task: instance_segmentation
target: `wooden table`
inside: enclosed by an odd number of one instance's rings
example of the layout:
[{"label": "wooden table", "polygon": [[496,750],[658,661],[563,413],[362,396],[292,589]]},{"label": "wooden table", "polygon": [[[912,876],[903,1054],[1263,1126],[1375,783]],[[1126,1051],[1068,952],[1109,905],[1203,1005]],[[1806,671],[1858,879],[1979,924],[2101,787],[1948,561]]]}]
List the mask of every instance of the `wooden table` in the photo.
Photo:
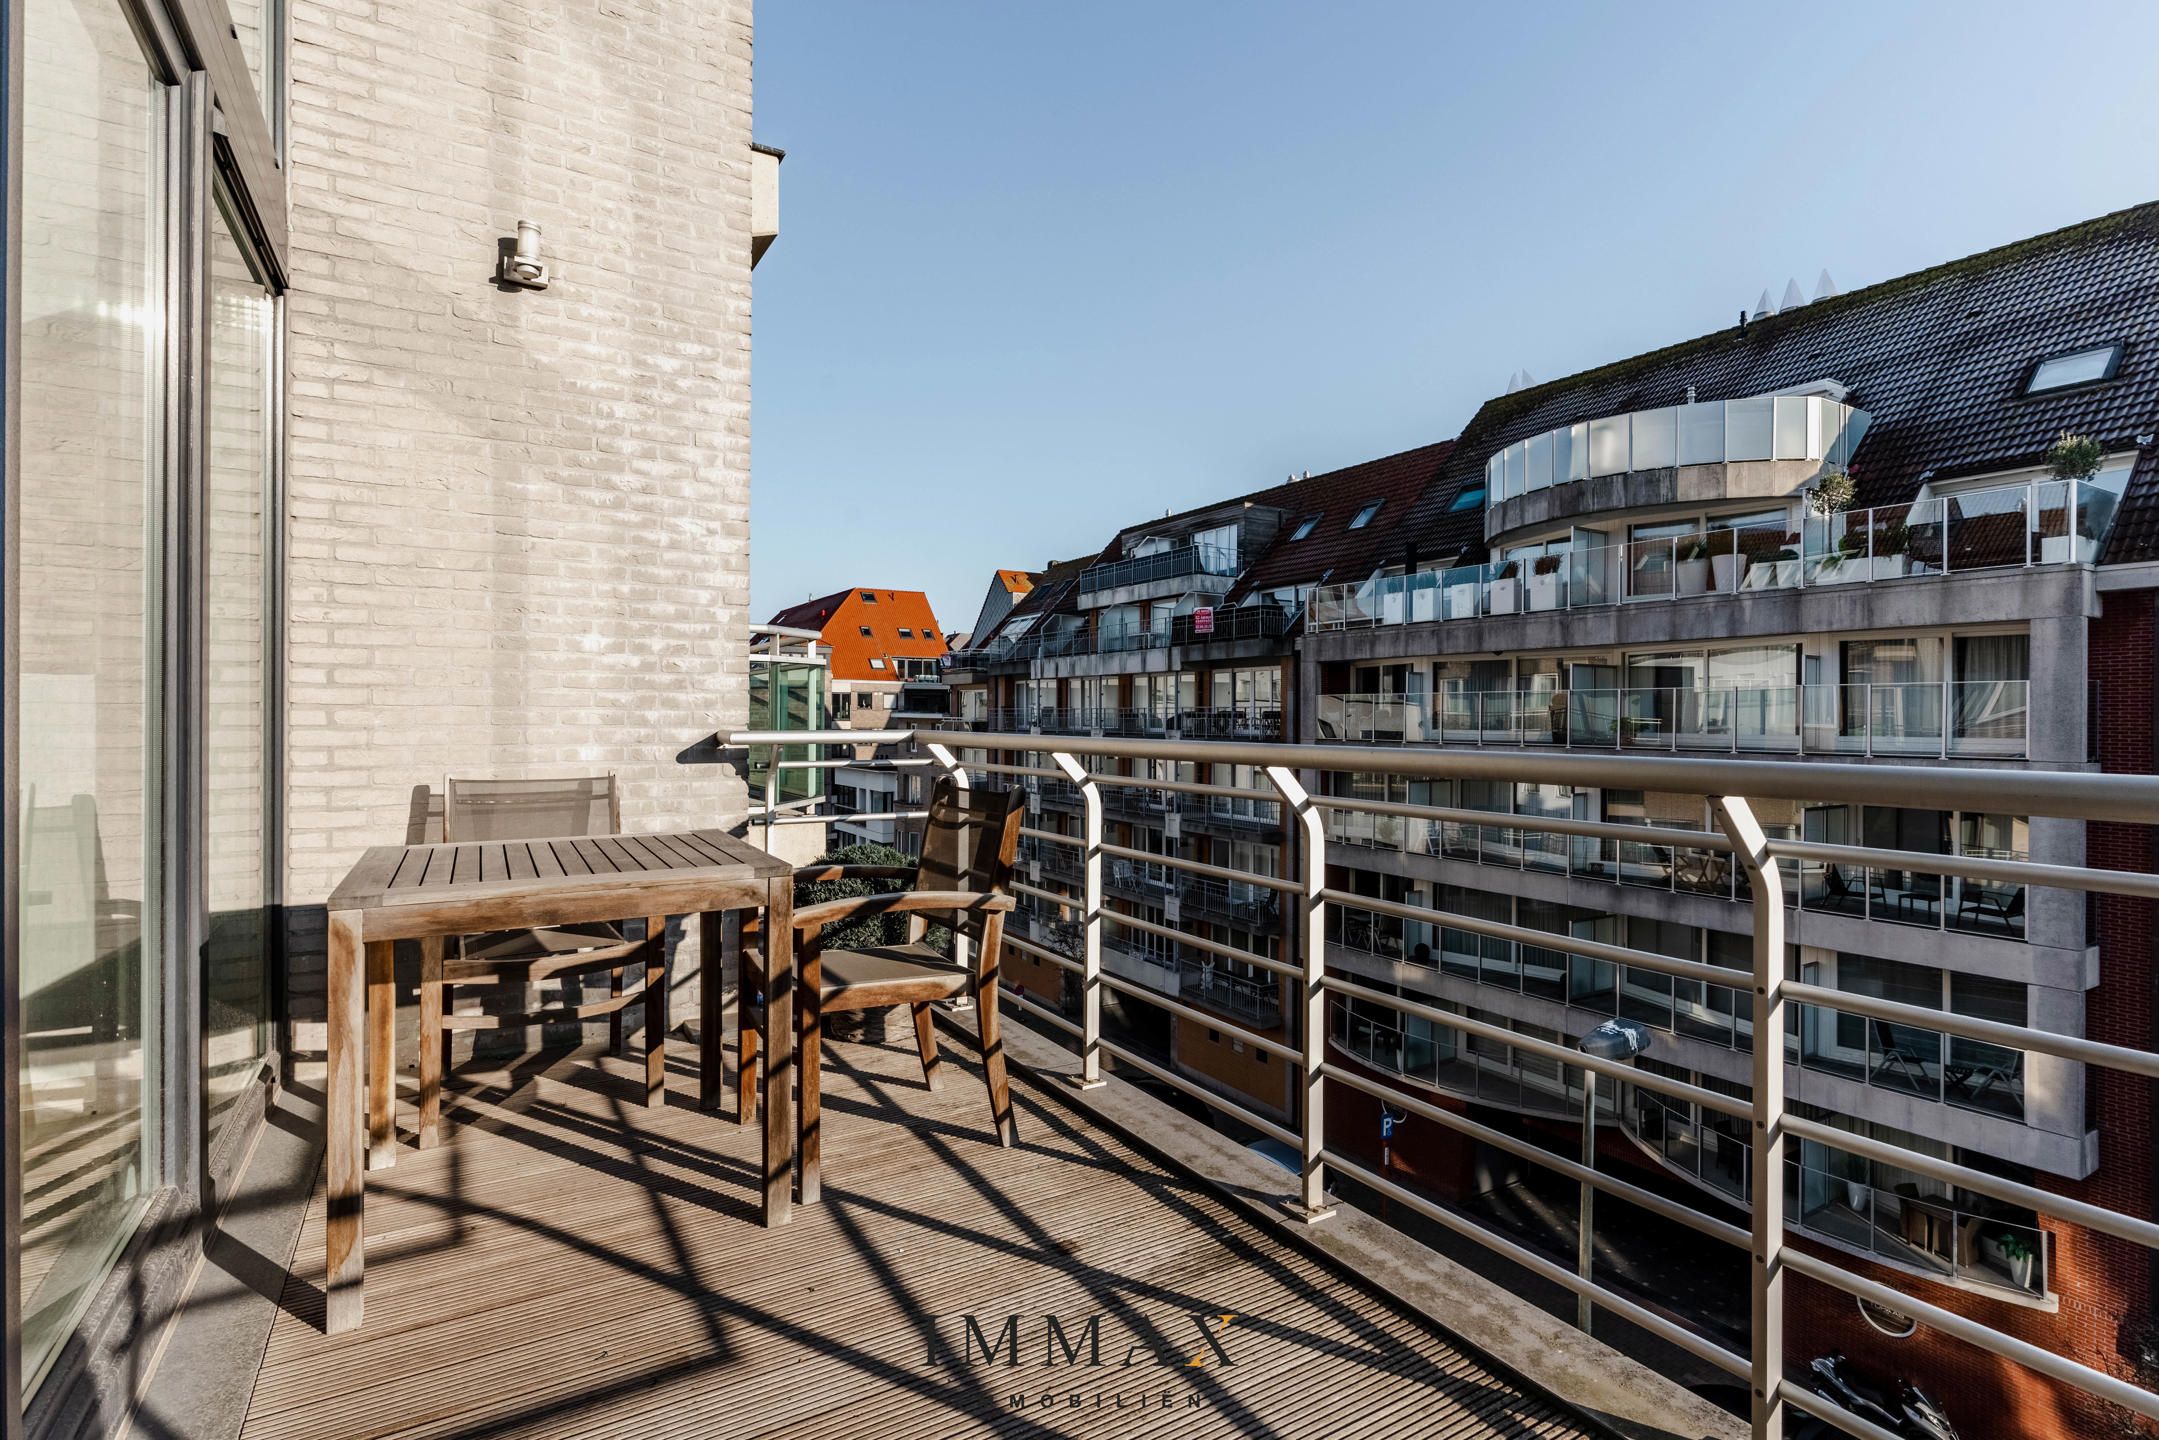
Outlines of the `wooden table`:
[{"label": "wooden table", "polygon": [[[709,959],[739,949],[739,927],[730,912],[764,909],[763,1033],[764,1221],[771,1226],[789,1219],[794,1152],[792,1093],[793,1002],[792,977],[792,871],[785,862],[717,830],[691,832],[370,848],[328,901],[327,1267],[325,1280],[327,1329],[333,1333],[358,1327],[362,1320],[364,1170],[394,1162],[394,941],[414,938],[436,960],[447,936],[652,916],[699,915],[708,970],[701,991],[702,1108],[714,1110],[723,1091],[720,966]],[[422,1114],[422,1135],[430,1134],[436,1117]],[[423,1069],[439,1060],[421,1046]]]}]

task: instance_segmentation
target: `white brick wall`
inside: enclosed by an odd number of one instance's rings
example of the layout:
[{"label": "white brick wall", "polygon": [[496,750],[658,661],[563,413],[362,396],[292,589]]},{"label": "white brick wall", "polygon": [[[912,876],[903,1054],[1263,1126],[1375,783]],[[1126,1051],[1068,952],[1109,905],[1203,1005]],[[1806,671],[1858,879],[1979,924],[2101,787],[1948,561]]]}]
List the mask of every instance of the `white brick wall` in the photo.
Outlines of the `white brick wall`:
[{"label": "white brick wall", "polygon": [[[288,902],[296,912],[295,1046],[313,1049],[320,902],[366,846],[404,840],[415,786],[439,786],[445,775],[620,774],[628,827],[738,824],[745,802],[731,769],[677,763],[679,750],[744,721],[749,481],[751,4],[746,0],[292,0],[289,156],[293,272],[289,305]],[[552,288],[504,292],[493,284],[498,242],[523,217],[541,225]],[[694,994],[694,941],[678,956],[678,1019]]]}]

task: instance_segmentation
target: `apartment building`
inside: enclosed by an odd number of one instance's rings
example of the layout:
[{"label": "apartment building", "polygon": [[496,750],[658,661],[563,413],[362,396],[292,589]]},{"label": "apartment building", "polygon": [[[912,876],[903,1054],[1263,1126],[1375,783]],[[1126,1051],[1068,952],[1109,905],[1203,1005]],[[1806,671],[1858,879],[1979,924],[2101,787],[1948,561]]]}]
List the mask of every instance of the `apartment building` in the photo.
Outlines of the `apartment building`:
[{"label": "apartment building", "polygon": [[[1030,730],[1051,737],[1089,735],[1278,740],[1296,731],[1293,636],[1314,586],[1410,558],[1389,551],[1383,514],[1406,512],[1434,480],[1450,448],[1443,443],[1128,526],[1092,557],[1050,566],[1002,622],[947,663],[956,717],[979,728]],[[1248,766],[1099,761],[1107,840],[1134,852],[1196,859],[1225,873],[1210,877],[1121,856],[1105,866],[1104,968],[1130,983],[1279,1036],[1287,1015],[1279,978],[1235,956],[1285,957],[1279,894],[1232,877],[1283,875],[1283,807],[1268,800],[1206,796],[1128,783],[1216,784],[1265,792],[1265,778]],[[1290,1077],[1279,1060],[1222,1031],[1121,996],[1112,1002],[1122,1023],[1184,1073],[1272,1116],[1291,1112]],[[1069,846],[1028,841],[1024,853],[1030,884],[1022,920],[1027,942],[1071,955],[1077,943],[1076,912],[1053,898],[1077,891],[1077,853]],[[1029,777],[1031,827],[1077,834],[1082,797],[1072,781]],[[1061,968],[1023,953],[1011,960],[1011,982],[1056,1004],[1078,999]]]},{"label": "apartment building", "polygon": [[[943,666],[948,647],[924,592],[853,587],[782,610],[769,623],[773,626],[817,632],[825,658],[827,725],[841,729],[882,730],[937,723],[946,714],[949,702]],[[856,762],[833,770],[826,785],[832,816],[828,844],[877,843],[918,854],[923,830],[920,818],[896,818],[924,807],[927,780],[919,767],[894,768],[889,762],[908,751],[905,745],[867,744],[856,747]]]},{"label": "apartment building", "polygon": [[[1291,712],[1304,740],[1464,750],[1624,751],[1763,760],[2151,773],[2159,514],[2159,206],[2145,206],[1857,291],[1752,314],[1730,328],[1491,400],[1478,411],[1395,534],[1418,558],[1323,584],[1309,597]],[[1430,925],[1349,910],[1330,921],[1331,968],[1535,1038],[1570,1041],[1607,1018],[1645,1026],[1652,1043],[1638,1065],[1746,1096],[1753,1048],[1748,994],[1474,935],[1442,917],[1477,917],[1745,970],[1751,965],[1749,897],[1725,856],[1590,837],[1533,836],[1508,827],[1509,815],[1714,828],[1697,799],[1467,778],[1396,786],[1390,797],[1456,813],[1430,822],[1334,814],[1331,885],[1435,911]],[[1888,861],[1877,867],[1786,863],[1790,973],[1830,988],[2134,1046],[2153,1045],[2152,907],[2058,890],[1932,878]],[[1909,1026],[1804,1008],[1784,1044],[1794,1113],[2071,1196],[2153,1215],[2151,1090],[2144,1082]],[[1893,1285],[2101,1369],[2153,1383],[2152,1270],[2132,1247],[1833,1147],[1795,1143],[1785,1196],[1793,1236]],[[2088,1435],[2104,1418],[2079,1396],[1824,1287],[1795,1289],[1794,1361],[1844,1347],[1955,1397],[1965,1434],[2027,1434],[2035,1416]],[[1345,1003],[1330,1017],[1339,1054],[1418,1093],[1527,1130],[1565,1131],[1582,1104],[1555,1064]],[[2152,870],[2149,841],[1972,801],[1959,811],[1911,808],[1886,785],[1878,804],[1777,809],[1761,816],[1772,834],[1879,848]],[[1748,1201],[1746,1126],[1635,1090],[1612,1106],[1601,1160],[1708,1207]],[[1391,1135],[1393,1164],[1443,1192],[1469,1184],[1460,1138],[1411,1122]],[[1380,1149],[1370,1102],[1329,1117],[1330,1142]],[[1343,777],[1348,793],[1383,793],[1384,781]]]}]

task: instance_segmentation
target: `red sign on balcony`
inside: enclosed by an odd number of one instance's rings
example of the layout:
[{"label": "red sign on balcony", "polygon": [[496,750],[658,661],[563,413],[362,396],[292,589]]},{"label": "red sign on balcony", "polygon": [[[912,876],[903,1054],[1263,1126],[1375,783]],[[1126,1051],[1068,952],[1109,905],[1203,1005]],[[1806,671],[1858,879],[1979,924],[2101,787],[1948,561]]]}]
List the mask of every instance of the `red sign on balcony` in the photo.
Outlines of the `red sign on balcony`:
[{"label": "red sign on balcony", "polygon": [[1214,629],[1214,611],[1212,606],[1196,607],[1192,613],[1192,629],[1194,634],[1211,634]]}]

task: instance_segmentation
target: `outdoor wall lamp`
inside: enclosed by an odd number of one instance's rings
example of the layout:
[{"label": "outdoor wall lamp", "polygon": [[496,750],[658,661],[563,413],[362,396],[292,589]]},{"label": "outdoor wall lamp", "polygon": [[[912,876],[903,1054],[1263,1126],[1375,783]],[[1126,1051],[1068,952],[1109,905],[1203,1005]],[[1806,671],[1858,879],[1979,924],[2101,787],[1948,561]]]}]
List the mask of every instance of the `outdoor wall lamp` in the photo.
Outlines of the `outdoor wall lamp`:
[{"label": "outdoor wall lamp", "polygon": [[499,262],[498,277],[503,283],[531,289],[546,289],[549,283],[548,269],[540,259],[540,231],[536,223],[521,219],[517,225],[514,246],[503,253]]}]

